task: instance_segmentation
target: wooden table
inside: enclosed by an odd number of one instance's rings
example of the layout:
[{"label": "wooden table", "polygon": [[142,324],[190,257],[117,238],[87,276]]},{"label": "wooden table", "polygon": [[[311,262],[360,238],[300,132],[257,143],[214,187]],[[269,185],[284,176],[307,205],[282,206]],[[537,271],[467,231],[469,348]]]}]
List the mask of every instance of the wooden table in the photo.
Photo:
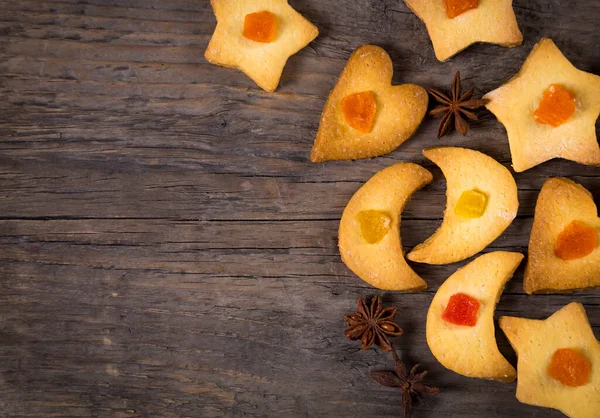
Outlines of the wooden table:
[{"label": "wooden table", "polygon": [[[376,293],[341,263],[337,248],[337,228],[341,213],[350,196],[375,172],[398,161],[415,161],[434,171],[434,182],[415,195],[404,213],[402,232],[406,249],[427,238],[440,223],[445,204],[445,182],[439,170],[420,155],[424,147],[440,144],[476,148],[510,167],[510,156],[505,129],[489,114],[466,136],[435,137],[438,121],[426,119],[415,136],[390,155],[370,160],[313,164],[308,158],[325,100],[353,49],[364,43],[383,45],[395,63],[395,83],[409,82],[447,90],[455,71],[461,70],[465,86],[476,86],[478,96],[495,88],[515,73],[540,37],[551,37],[578,68],[600,74],[599,1],[515,0],[515,10],[525,41],[520,48],[476,45],[446,63],[437,62],[423,24],[400,0],[294,0],[290,3],[320,28],[321,36],[289,61],[276,94],[265,93],[240,72],[207,64],[203,54],[216,23],[208,0],[1,0],[0,13],[0,417],[69,417],[401,416],[399,393],[364,377],[369,370],[391,366],[390,356],[375,350],[365,352],[344,337],[343,314],[353,312],[357,296]],[[515,385],[469,379],[442,368],[429,352],[425,339],[425,314],[435,290],[461,263],[448,266],[413,265],[430,285],[425,293],[384,293],[385,304],[397,306],[405,335],[394,341],[408,363],[420,362],[431,371],[427,381],[443,390],[415,412],[415,417],[561,417],[559,412],[519,404],[515,397]],[[548,176],[569,176],[600,197],[600,169],[556,160],[516,175],[521,205],[517,219],[487,251],[505,249],[526,252],[535,199]],[[496,313],[544,318],[573,299],[584,303],[596,334],[600,336],[600,289],[570,295],[526,296],[522,291],[522,266],[503,293]],[[501,350],[514,363],[516,358],[501,331],[496,332]]]}]

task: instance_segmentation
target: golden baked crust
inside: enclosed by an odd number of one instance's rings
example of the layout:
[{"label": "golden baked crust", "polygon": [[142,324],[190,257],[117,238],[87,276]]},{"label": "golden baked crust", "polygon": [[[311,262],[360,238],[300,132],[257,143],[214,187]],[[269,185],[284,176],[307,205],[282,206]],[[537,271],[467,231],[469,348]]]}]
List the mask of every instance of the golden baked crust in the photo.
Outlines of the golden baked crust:
[{"label": "golden baked crust", "polygon": [[[205,58],[210,62],[217,65],[239,69],[258,84],[264,90],[271,92],[277,88],[284,67],[289,57],[296,53],[318,36],[318,28],[311,23],[289,5],[287,0],[248,0],[244,1],[230,0],[211,0],[212,8],[217,20],[217,25],[214,33],[205,52]],[[242,37],[245,15],[266,10],[276,15],[278,24],[277,39],[271,43],[260,43]]]},{"label": "golden baked crust", "polygon": [[[577,69],[567,60],[551,39],[542,38],[535,46],[518,73],[510,81],[483,96],[488,100],[486,106],[506,128],[512,156],[513,167],[516,172],[521,172],[554,158],[562,158],[588,165],[600,165],[600,149],[596,137],[595,121],[600,113],[600,77]],[[576,110],[567,122],[556,128],[536,121],[533,115],[539,104],[544,92],[552,84],[557,84],[567,89],[576,98]]]},{"label": "golden baked crust", "polygon": [[525,273],[524,289],[527,294],[572,291],[591,287],[600,286],[600,247],[596,248],[592,253],[582,258],[571,260],[564,260],[554,255],[554,247],[558,236],[573,220],[578,220],[598,229],[600,234],[600,219],[591,193],[582,186],[566,178],[552,178],[546,181],[541,191],[536,204],[534,220],[529,242],[528,261]]},{"label": "golden baked crust", "polygon": [[[321,118],[320,124],[311,154],[311,159],[314,163],[330,160],[349,160],[376,157],[393,151],[413,134],[425,116],[428,103],[428,95],[423,87],[411,84],[391,86],[393,69],[390,57],[382,48],[371,45],[364,45],[354,51],[326,103]],[[368,133],[363,133],[351,127],[345,120],[340,104],[343,98],[350,94],[371,91],[375,94],[377,108],[373,129]]]},{"label": "golden baked crust", "polygon": [[[432,180],[432,174],[421,166],[411,163],[398,163],[377,173],[360,188],[353,196],[344,210],[339,229],[339,247],[342,260],[353,272],[366,282],[377,288],[387,290],[417,291],[425,289],[427,285],[408,265],[404,258],[400,234],[401,212],[412,194]],[[368,244],[362,235],[357,214],[366,210],[374,210],[386,213],[391,220],[389,232],[376,244]]]},{"label": "golden baked crust", "polygon": [[[427,342],[433,354],[439,362],[447,368],[462,375],[470,377],[504,381],[513,381],[516,377],[516,371],[500,353],[495,341],[494,310],[505,286],[523,259],[523,254],[510,252],[494,252],[480,256],[450,276],[440,287],[433,299],[428,311],[426,330]],[[451,296],[458,293],[464,293],[477,299],[481,303],[477,323],[474,327],[455,325],[441,318]]]},{"label": "golden baked crust", "polygon": [[[437,147],[424,150],[423,154],[440,167],[447,180],[447,204],[442,225],[430,238],[415,247],[407,256],[408,260],[430,264],[446,264],[461,261],[481,251],[502,234],[516,216],[518,208],[517,186],[509,170],[490,157],[477,151],[458,147]],[[463,192],[474,189],[484,192],[488,198],[487,208],[483,216],[473,219],[461,217],[453,211]]]},{"label": "golden baked crust", "polygon": [[[545,320],[537,320],[514,317],[500,317],[499,324],[518,356],[517,370],[518,374],[516,398],[522,403],[558,409],[571,418],[596,418],[600,416],[600,344],[594,335],[583,306],[579,303],[570,303]],[[591,363],[592,369],[589,382],[583,386],[575,387],[568,387],[548,376],[547,370],[554,352],[562,348],[571,348],[582,352]]]},{"label": "golden baked crust", "polygon": [[404,0],[407,5],[425,24],[432,42],[437,60],[445,61],[474,43],[481,42],[497,44],[505,46],[516,46],[522,43],[523,37],[518,27],[511,0],[479,0],[479,6],[475,9],[470,10],[452,19],[447,17],[444,0]]}]

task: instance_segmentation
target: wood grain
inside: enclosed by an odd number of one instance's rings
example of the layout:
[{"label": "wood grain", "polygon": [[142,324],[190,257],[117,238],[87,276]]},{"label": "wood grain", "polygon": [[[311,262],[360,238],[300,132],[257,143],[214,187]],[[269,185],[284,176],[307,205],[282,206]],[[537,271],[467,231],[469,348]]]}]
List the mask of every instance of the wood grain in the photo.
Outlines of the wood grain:
[{"label": "wood grain", "polygon": [[[455,135],[436,140],[437,121],[427,119],[412,138],[388,156],[366,161],[311,164],[308,157],[325,100],[353,49],[364,43],[383,45],[395,63],[395,83],[410,82],[446,90],[456,70],[482,95],[513,76],[540,36],[551,37],[578,68],[600,74],[599,3],[580,0],[514,0],[525,43],[516,49],[477,44],[446,63],[436,62],[425,28],[400,0],[291,0],[291,4],[319,27],[321,36],[289,61],[277,92],[266,94],[238,71],[209,65],[202,56],[216,23],[208,0],[0,0],[0,361],[0,415],[4,417],[63,417],[401,416],[399,394],[364,377],[367,371],[391,365],[389,356],[376,351],[364,352],[343,337],[343,315],[352,311],[357,297],[375,292],[342,265],[337,249],[337,229],[341,212],[353,192],[375,172],[397,161],[420,162],[435,173],[434,182],[416,194],[405,211],[401,231],[407,249],[427,238],[440,223],[445,203],[445,183],[439,170],[420,155],[423,147],[441,144],[475,148],[510,166],[510,156],[504,128],[489,114],[465,137]],[[427,291],[413,294],[385,293],[384,303],[396,306],[405,335],[395,341],[405,358],[431,369],[428,382],[441,387],[443,393],[416,410],[417,417],[561,417],[559,412],[520,404],[514,397],[515,385],[468,379],[443,369],[430,354],[425,341],[425,313],[435,290],[459,265],[414,267],[430,285]],[[550,176],[569,176],[600,197],[600,169],[554,160],[516,176],[521,205],[517,219],[489,249],[526,250],[535,201],[542,184]],[[569,295],[527,296],[522,292],[522,266],[503,294],[496,313],[543,318],[573,299],[584,303],[597,337],[600,333],[600,290]],[[497,332],[500,349],[514,364],[515,356],[501,332]]]}]

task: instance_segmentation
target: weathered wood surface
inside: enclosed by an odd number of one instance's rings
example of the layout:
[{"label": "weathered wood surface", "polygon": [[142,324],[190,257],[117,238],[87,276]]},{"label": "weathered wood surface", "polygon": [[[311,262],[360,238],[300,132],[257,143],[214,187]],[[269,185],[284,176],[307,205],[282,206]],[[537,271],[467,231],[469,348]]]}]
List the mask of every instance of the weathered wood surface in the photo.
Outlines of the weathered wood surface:
[{"label": "weathered wood surface", "polygon": [[[402,231],[406,248],[424,240],[439,224],[445,202],[443,176],[420,155],[422,148],[439,143],[476,148],[510,165],[505,129],[490,114],[467,135],[435,140],[436,121],[426,120],[415,136],[391,155],[367,161],[312,164],[308,158],[323,104],[353,48],[368,42],[386,47],[395,62],[395,80],[446,89],[456,70],[482,94],[498,86],[516,71],[540,36],[552,37],[577,67],[600,74],[599,3],[594,1],[514,0],[518,19],[526,40],[514,50],[485,44],[472,47],[447,63],[437,63],[423,25],[400,0],[293,0],[291,4],[321,28],[319,38],[289,61],[276,94],[265,94],[240,72],[207,64],[202,55],[216,23],[208,0],[64,0],[58,1],[0,0],[0,416],[165,417],[278,416],[400,416],[399,394],[364,378],[369,369],[390,365],[390,357],[377,351],[364,352],[343,337],[343,314],[353,311],[356,297],[375,293],[341,264],[335,242],[340,213],[353,192],[375,172],[397,161],[416,161],[435,171],[435,181],[413,197],[404,215]],[[442,368],[429,353],[424,336],[425,311],[439,284],[459,266],[414,266],[431,287],[417,294],[385,293],[384,302],[399,307],[399,323],[407,333],[395,342],[409,362],[419,361],[431,370],[429,381],[444,391],[416,411],[417,417],[561,417],[559,412],[519,404],[514,396],[515,385],[464,378]],[[600,169],[555,160],[518,175],[521,205],[517,220],[489,249],[526,250],[536,195],[547,176],[570,176],[600,197]],[[585,304],[596,334],[600,334],[600,290],[553,296],[524,296],[521,267],[502,296],[496,315],[511,314],[542,318],[574,299]],[[515,357],[500,331],[500,348],[514,363]]]}]

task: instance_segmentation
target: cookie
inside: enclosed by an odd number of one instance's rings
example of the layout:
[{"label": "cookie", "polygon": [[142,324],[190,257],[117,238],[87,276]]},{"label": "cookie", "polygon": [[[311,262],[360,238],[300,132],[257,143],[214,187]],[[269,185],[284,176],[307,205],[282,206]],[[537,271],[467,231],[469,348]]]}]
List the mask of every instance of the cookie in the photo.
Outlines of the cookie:
[{"label": "cookie", "polygon": [[377,288],[387,290],[415,291],[425,289],[427,285],[408,265],[404,258],[400,234],[401,212],[412,194],[432,180],[432,174],[421,166],[411,163],[398,163],[377,173],[355,193],[343,211],[339,229],[339,248],[342,260],[353,272],[366,282]]},{"label": "cookie", "polygon": [[434,48],[435,55],[439,61],[445,61],[474,43],[481,42],[497,44],[504,46],[516,46],[522,43],[523,37],[518,27],[511,0],[452,0],[404,0],[407,5],[425,24]]},{"label": "cookie", "polygon": [[426,333],[428,345],[436,359],[445,367],[459,374],[470,377],[504,381],[513,381],[516,377],[516,371],[500,353],[496,345],[494,321],[494,311],[505,285],[510,279],[523,258],[523,254],[510,252],[494,252],[480,256],[450,276],[440,287],[433,299],[427,314]]},{"label": "cookie", "polygon": [[517,186],[510,172],[491,157],[477,151],[458,147],[437,147],[424,150],[423,155],[439,166],[447,180],[447,203],[443,221],[439,229],[428,239],[414,248],[406,257],[412,261],[430,264],[446,264],[461,261],[480,252],[502,234],[516,216],[518,208]]},{"label": "cookie", "polygon": [[486,106],[506,128],[511,151],[513,168],[518,173],[555,158],[563,158],[587,165],[600,165],[600,148],[597,141],[595,123],[600,113],[600,76],[584,72],[574,67],[550,39],[542,38],[535,46],[518,73],[508,82],[483,96],[488,100]]},{"label": "cookie", "polygon": [[393,71],[392,62],[389,56],[381,47],[366,45],[358,48],[351,56],[336,85],[330,94],[323,111],[319,127],[310,157],[312,162],[321,162],[329,160],[349,160],[374,157],[389,153],[397,148],[413,134],[425,116],[428,104],[428,96],[424,88],[413,84],[407,84],[396,86],[391,85]]},{"label": "cookie", "polygon": [[284,67],[289,57],[296,53],[318,36],[318,29],[289,5],[287,0],[210,0],[217,22],[217,26],[205,53],[205,58],[211,63],[222,66],[235,68],[242,71],[264,90],[272,92],[277,88]]},{"label": "cookie", "polygon": [[594,335],[583,306],[579,303],[570,303],[545,320],[537,320],[513,317],[500,317],[499,324],[518,356],[517,370],[518,374],[516,398],[520,401],[527,404],[557,409],[572,418],[596,418],[600,416],[600,344]]},{"label": "cookie", "polygon": [[597,208],[591,193],[582,186],[566,178],[552,178],[546,181],[538,197],[529,244],[528,259],[524,281],[524,289],[527,294],[562,292],[600,286],[600,249],[599,245],[600,225]]}]

